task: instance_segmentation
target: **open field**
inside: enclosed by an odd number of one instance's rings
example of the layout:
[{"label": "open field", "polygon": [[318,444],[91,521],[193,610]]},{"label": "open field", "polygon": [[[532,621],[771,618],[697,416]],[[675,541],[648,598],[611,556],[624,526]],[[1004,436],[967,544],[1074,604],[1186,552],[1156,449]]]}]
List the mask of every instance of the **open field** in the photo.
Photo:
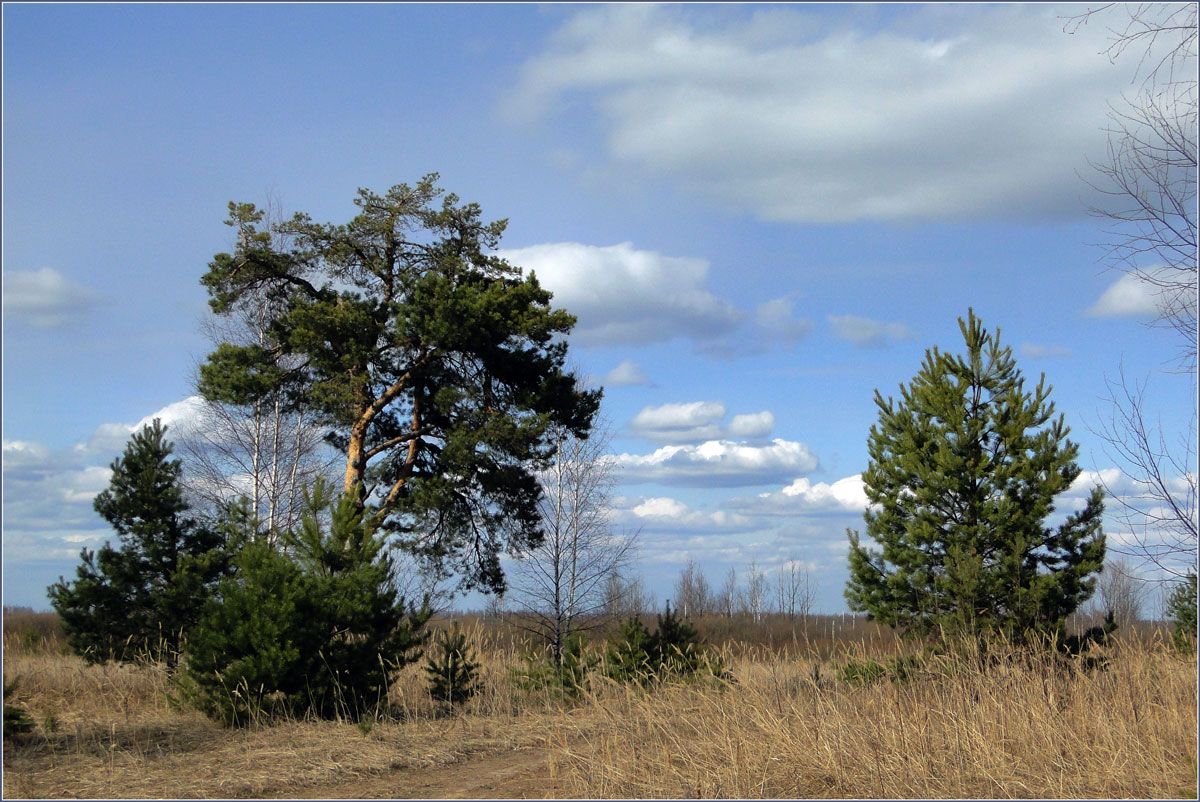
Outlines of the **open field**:
[{"label": "open field", "polygon": [[736,681],[729,685],[674,685],[649,693],[597,679],[582,699],[571,705],[514,686],[510,671],[521,664],[519,636],[492,622],[472,622],[466,627],[481,664],[483,691],[454,715],[443,715],[427,695],[419,666],[409,666],[391,689],[386,714],[370,727],[344,722],[288,721],[241,730],[224,729],[194,712],[169,706],[170,677],[162,667],[90,666],[64,652],[51,623],[35,615],[6,617],[4,675],[22,680],[14,699],[38,722],[34,733],[4,743],[4,797],[430,797],[916,797],[1169,798],[1196,794],[1196,658],[1176,655],[1150,633],[1111,646],[1106,671],[1070,672],[1038,660],[1005,662],[983,671],[969,661],[933,658],[906,682],[851,685],[838,678],[837,667],[850,658],[882,658],[900,647],[893,638],[861,620],[843,624],[834,639],[828,620],[815,620],[793,636],[789,622],[730,627],[727,621],[701,622]]}]

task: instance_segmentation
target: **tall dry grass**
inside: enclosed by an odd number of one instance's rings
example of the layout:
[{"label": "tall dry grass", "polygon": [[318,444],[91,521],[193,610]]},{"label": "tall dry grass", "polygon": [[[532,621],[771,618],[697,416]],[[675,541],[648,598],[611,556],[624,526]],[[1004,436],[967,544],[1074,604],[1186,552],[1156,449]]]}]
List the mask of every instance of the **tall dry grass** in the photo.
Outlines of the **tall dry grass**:
[{"label": "tall dry grass", "polygon": [[936,660],[912,680],[856,687],[832,678],[830,665],[808,659],[781,661],[733,661],[737,684],[720,690],[678,686],[650,695],[627,691],[597,708],[591,734],[582,733],[555,758],[557,777],[578,796],[641,798],[1159,798],[1196,796],[1196,660],[1134,646],[1115,651],[1105,671],[1069,672],[1047,660],[1014,660],[983,670],[978,663],[950,658]]},{"label": "tall dry grass", "polygon": [[243,730],[225,730],[196,713],[167,704],[172,678],[163,666],[87,666],[49,639],[39,643],[5,626],[4,678],[21,677],[17,699],[39,725],[30,736],[5,744],[4,797],[285,797],[303,795],[305,788],[341,789],[357,797],[369,778],[389,778],[386,796],[406,797],[406,782],[435,766],[461,765],[468,774],[478,759],[508,756],[518,765],[536,748],[549,759],[532,767],[521,796],[632,797],[1035,797],[1177,797],[1194,791],[1196,780],[1196,658],[1180,656],[1153,639],[1117,643],[1105,670],[1072,673],[1044,660],[1005,660],[986,670],[968,660],[934,659],[907,682],[853,686],[838,678],[837,666],[849,659],[885,658],[904,646],[889,634],[855,623],[858,642],[802,631],[728,641],[718,649],[735,683],[669,685],[649,693],[596,678],[578,701],[565,700],[550,691],[523,691],[512,680],[527,644],[520,634],[491,622],[468,620],[464,628],[480,662],[480,693],[452,713],[431,698],[420,664],[407,667],[392,686],[376,721],[362,723],[285,720]]}]

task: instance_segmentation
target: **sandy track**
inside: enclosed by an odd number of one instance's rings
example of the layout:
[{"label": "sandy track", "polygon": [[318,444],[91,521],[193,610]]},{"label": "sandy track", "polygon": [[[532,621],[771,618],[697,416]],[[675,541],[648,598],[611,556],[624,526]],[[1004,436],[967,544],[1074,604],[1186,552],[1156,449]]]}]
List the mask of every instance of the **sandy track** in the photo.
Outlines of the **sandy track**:
[{"label": "sandy track", "polygon": [[390,799],[533,798],[563,797],[563,789],[550,777],[549,766],[550,751],[544,748],[525,748],[471,755],[455,763],[427,768],[407,768],[391,770],[383,774],[330,783],[326,782],[298,788],[292,787],[280,796],[307,799],[328,798]]}]

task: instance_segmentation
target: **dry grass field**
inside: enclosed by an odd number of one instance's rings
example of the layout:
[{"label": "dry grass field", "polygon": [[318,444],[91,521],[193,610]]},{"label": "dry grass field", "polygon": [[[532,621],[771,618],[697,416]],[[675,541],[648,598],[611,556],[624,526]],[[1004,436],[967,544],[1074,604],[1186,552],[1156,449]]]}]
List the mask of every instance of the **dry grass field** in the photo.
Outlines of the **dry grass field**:
[{"label": "dry grass field", "polygon": [[871,624],[819,619],[797,633],[784,620],[757,627],[720,621],[700,623],[735,679],[729,684],[677,684],[649,692],[597,679],[579,701],[565,704],[545,693],[522,691],[512,680],[522,646],[518,636],[493,622],[470,622],[466,628],[481,664],[482,692],[450,716],[429,699],[419,665],[407,668],[390,690],[387,714],[369,726],[345,722],[285,721],[232,731],[167,703],[172,681],[163,667],[89,666],[64,651],[51,616],[5,614],[4,678],[21,680],[14,701],[27,709],[37,724],[34,732],[5,741],[3,791],[5,798],[267,797],[272,798],[630,797],[1003,798],[1194,798],[1197,779],[1197,662],[1174,653],[1152,634],[1122,640],[1108,649],[1106,670],[1071,672],[1041,660],[1005,660],[985,670],[969,659],[932,657],[903,683],[846,684],[837,671],[849,659],[884,658],[902,645]]}]

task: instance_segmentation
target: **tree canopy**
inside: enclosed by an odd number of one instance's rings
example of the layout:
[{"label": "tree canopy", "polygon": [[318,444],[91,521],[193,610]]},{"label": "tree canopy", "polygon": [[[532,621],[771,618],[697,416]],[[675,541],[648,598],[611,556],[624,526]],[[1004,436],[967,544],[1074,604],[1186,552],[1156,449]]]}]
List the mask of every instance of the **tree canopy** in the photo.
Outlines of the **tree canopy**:
[{"label": "tree canopy", "polygon": [[334,431],[333,441],[346,455],[343,491],[371,510],[376,523],[422,557],[453,561],[467,583],[497,590],[505,586],[497,555],[506,547],[527,548],[540,542],[536,469],[553,454],[547,431],[554,425],[586,437],[601,392],[583,390],[565,369],[566,338],[576,319],[550,306],[551,292],[494,253],[507,221],[481,222],[481,209],[435,187],[436,173],[410,187],[401,183],[382,195],[360,188],[356,216],[344,225],[316,223],[303,212],[261,231],[262,213],[251,204],[230,203],[229,224],[240,232],[235,252],[217,254],[203,278],[214,312],[225,315],[249,293],[264,293],[280,306],[262,343],[220,345],[201,367],[199,391],[208,398],[241,405],[273,392],[318,414]]},{"label": "tree canopy", "polygon": [[880,419],[869,433],[870,464],[862,476],[870,506],[864,515],[868,534],[882,548],[879,552],[861,545],[858,532],[850,530],[850,579],[845,593],[851,608],[884,623],[916,632],[979,633],[998,630],[1019,639],[1034,631],[1058,632],[1067,616],[1091,595],[1105,556],[1105,538],[1100,531],[1104,492],[1094,487],[1085,505],[1054,529],[1044,524],[1055,508],[1054,498],[1069,488],[1081,472],[1075,461],[1079,447],[1067,439],[1068,429],[1062,416],[1055,417],[1044,375],[1030,393],[1008,347],[999,345],[999,332],[989,333],[971,310],[968,319],[958,321],[968,349],[965,355],[952,355],[929,349],[921,370],[908,386],[901,385],[901,402],[875,394]]}]

